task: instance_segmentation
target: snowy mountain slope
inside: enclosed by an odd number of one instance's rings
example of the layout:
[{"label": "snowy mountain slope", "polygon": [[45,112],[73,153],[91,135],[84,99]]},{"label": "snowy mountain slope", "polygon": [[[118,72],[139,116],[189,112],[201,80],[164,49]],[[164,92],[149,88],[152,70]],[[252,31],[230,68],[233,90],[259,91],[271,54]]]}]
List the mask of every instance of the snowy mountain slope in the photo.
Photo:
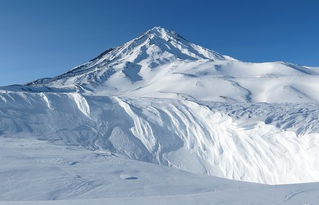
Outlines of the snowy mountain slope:
[{"label": "snowy mountain slope", "polygon": [[78,147],[53,145],[47,142],[30,139],[0,138],[0,175],[1,179],[0,194],[0,199],[5,201],[0,201],[0,205],[50,204],[57,205],[68,204],[195,204],[268,204],[318,204],[319,183],[291,185],[270,186],[258,184],[245,183],[213,177],[195,175],[175,169],[127,159],[107,152],[91,151]]},{"label": "snowy mountain slope", "polygon": [[1,135],[7,137],[32,138],[50,141],[56,144],[79,145],[91,150],[105,150],[122,155],[128,158],[179,168],[196,174],[205,174],[239,180],[272,184],[311,182],[319,181],[319,162],[316,157],[319,153],[318,115],[319,111],[318,106],[310,105],[305,109],[303,105],[293,104],[276,105],[266,104],[231,104],[204,102],[196,102],[188,100],[141,98],[136,99],[119,97],[95,96],[87,96],[76,93],[45,93],[10,92],[0,94],[0,115]]},{"label": "snowy mountain slope", "polygon": [[185,96],[203,100],[224,101],[281,103],[286,102],[310,102],[317,103],[319,99],[318,80],[319,69],[280,62],[258,63],[246,63],[220,54],[189,42],[178,34],[160,27],[155,27],[137,38],[119,47],[107,50],[96,58],[57,77],[41,79],[28,84],[36,87],[41,86],[70,88],[75,87],[82,92],[98,95],[116,95],[138,97],[148,97],[179,98]]},{"label": "snowy mountain slope", "polygon": [[[205,174],[232,179],[270,184],[279,184],[313,182],[319,181],[319,162],[317,158],[319,151],[319,144],[318,69],[281,62],[259,63],[249,63],[240,61],[193,44],[174,32],[156,26],[139,37],[121,46],[106,51],[96,58],[57,77],[41,79],[25,85],[0,87],[0,138],[34,140],[45,140],[57,145],[70,146],[80,146],[89,150],[111,153],[126,159],[143,161],[176,168],[197,174]],[[70,196],[79,197],[90,190],[90,182],[77,183],[70,185]],[[19,198],[11,187],[3,197]],[[11,166],[6,170],[19,173],[20,167]],[[52,193],[59,188],[53,183]],[[33,199],[49,199],[42,195]],[[86,199],[95,196],[88,192]],[[5,179],[9,175],[3,174],[1,178]],[[192,190],[186,194],[198,192]],[[138,166],[133,161],[131,166]],[[55,177],[62,173],[57,171]],[[160,190],[154,188],[154,193]]]}]

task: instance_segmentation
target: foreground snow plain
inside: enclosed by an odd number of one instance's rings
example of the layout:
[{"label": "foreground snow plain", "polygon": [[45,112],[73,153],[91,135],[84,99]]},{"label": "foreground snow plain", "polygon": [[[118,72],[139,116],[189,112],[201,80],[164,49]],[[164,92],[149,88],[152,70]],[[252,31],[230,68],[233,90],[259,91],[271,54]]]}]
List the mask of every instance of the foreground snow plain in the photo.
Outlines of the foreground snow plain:
[{"label": "foreground snow plain", "polygon": [[68,146],[54,145],[45,141],[13,138],[0,138],[0,159],[1,165],[0,169],[1,185],[0,199],[10,201],[0,202],[1,205],[27,205],[48,204],[58,205],[81,204],[195,204],[261,204],[294,204],[299,205],[318,204],[319,188],[319,183],[287,185],[267,185],[248,183],[201,175],[196,175],[176,169],[128,159],[108,152],[92,151],[76,146]]},{"label": "foreground snow plain", "polygon": [[4,86],[0,88],[0,180],[3,184],[0,188],[0,204],[99,204],[110,203],[119,204],[270,204],[319,204],[318,183],[308,183],[319,181],[319,108],[318,103],[319,69],[282,62],[258,63],[246,63],[193,44],[174,32],[156,26],[139,37],[121,46],[108,50],[96,58],[57,77],[41,79],[25,85]]}]

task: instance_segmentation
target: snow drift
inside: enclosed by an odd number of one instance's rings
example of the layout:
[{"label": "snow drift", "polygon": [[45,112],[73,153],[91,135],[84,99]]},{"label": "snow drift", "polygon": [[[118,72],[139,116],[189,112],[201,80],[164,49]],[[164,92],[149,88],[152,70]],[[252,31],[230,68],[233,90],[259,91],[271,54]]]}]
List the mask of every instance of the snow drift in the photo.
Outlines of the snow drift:
[{"label": "snow drift", "polygon": [[[226,110],[223,104],[210,103],[206,104],[185,100],[143,98],[138,99],[101,96],[86,96],[75,93],[35,93],[14,92],[1,95],[0,123],[2,136],[11,137],[11,136],[24,138],[28,137],[51,141],[57,144],[80,145],[91,150],[105,150],[123,155],[129,158],[175,167],[195,173],[213,175],[233,179],[274,184],[319,181],[319,162],[316,156],[319,154],[319,139],[317,119],[318,115],[317,107],[301,110],[300,105],[293,104],[277,105],[277,113],[267,104],[257,104],[256,107],[248,106],[249,114],[257,116],[259,120],[249,118],[249,116],[233,113],[239,110],[240,104],[229,104]],[[291,116],[297,112],[297,117],[285,119],[285,116]],[[305,128],[304,121],[310,121]],[[264,113],[258,113],[258,109],[262,109]]]}]

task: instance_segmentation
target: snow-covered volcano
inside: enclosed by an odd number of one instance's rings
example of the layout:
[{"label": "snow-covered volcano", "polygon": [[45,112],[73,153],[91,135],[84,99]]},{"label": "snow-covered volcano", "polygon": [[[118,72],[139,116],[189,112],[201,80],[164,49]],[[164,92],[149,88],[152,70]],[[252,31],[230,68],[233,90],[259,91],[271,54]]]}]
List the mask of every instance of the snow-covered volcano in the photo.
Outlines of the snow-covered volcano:
[{"label": "snow-covered volcano", "polygon": [[142,35],[116,48],[109,49],[94,59],[63,74],[53,78],[40,79],[29,84],[33,86],[66,87],[75,87],[82,92],[98,95],[109,95],[139,97],[179,98],[183,97],[201,100],[251,102],[268,102],[272,103],[291,102],[318,102],[319,98],[319,69],[279,62],[259,63],[246,63],[202,47],[188,41],[179,34],[160,27],[155,27]]},{"label": "snow-covered volcano", "polygon": [[[138,160],[180,169],[197,174],[202,174],[246,181],[273,184],[312,182],[319,181],[319,105],[319,69],[282,62],[254,63],[243,62],[191,43],[175,32],[159,27],[155,27],[137,38],[118,47],[110,49],[90,61],[56,77],[40,79],[25,85],[6,86],[0,88],[0,138],[25,138],[29,140],[44,140],[57,145],[70,146],[80,146],[85,149],[116,156],[127,160]],[[65,198],[77,196],[88,196],[105,191],[94,192],[99,182],[90,183],[77,176],[66,174],[69,185],[65,189],[69,195],[57,191],[57,198]],[[57,160],[59,165],[57,176],[64,167],[67,173],[77,173],[76,169],[69,172],[64,163]],[[15,194],[8,189],[3,195],[6,199]],[[16,145],[11,145],[15,140],[1,140],[16,149]],[[137,166],[134,161],[130,161],[132,169],[132,174]],[[58,148],[45,144],[44,146],[54,150]],[[116,175],[117,170],[110,170],[111,176]],[[24,157],[34,163],[39,163],[32,158]],[[30,179],[38,175],[30,172]],[[53,190],[60,186],[50,184]],[[35,147],[27,142],[25,146]],[[3,171],[16,166],[10,166]],[[81,158],[85,163],[89,161]],[[67,151],[71,158],[72,153]]]},{"label": "snow-covered volcano", "polygon": [[[119,47],[109,49],[104,52],[89,62],[75,68],[66,73],[56,77],[37,80],[30,84],[35,85],[43,84],[60,87],[63,86],[71,86],[75,85],[90,89],[104,86],[108,86],[110,92],[114,91],[117,95],[120,87],[124,91],[132,90],[131,84],[136,84],[142,81],[146,84],[152,79],[158,79],[159,69],[162,73],[170,70],[161,69],[170,65],[183,62],[191,62],[201,60],[225,60],[225,57],[219,54],[189,42],[178,34],[160,27],[154,27],[139,37],[132,40]],[[120,84],[125,82],[126,87]]]}]

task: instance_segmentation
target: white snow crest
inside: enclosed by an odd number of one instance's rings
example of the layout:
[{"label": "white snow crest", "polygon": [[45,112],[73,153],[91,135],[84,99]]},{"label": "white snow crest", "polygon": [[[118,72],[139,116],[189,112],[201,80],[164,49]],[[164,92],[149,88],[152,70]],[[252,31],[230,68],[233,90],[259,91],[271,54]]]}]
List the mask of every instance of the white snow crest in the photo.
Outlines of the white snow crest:
[{"label": "white snow crest", "polygon": [[88,103],[84,96],[80,95],[82,94],[76,93],[71,93],[73,94],[68,94],[74,101],[77,106],[78,109],[85,115],[90,118],[90,108]]},{"label": "white snow crest", "polygon": [[133,134],[135,136],[144,144],[148,151],[152,153],[154,151],[156,144],[156,139],[153,134],[152,129],[148,122],[147,121],[143,119],[131,109],[130,105],[118,97],[113,97],[126,112],[131,118],[134,122],[134,127],[131,128],[131,131]]}]

